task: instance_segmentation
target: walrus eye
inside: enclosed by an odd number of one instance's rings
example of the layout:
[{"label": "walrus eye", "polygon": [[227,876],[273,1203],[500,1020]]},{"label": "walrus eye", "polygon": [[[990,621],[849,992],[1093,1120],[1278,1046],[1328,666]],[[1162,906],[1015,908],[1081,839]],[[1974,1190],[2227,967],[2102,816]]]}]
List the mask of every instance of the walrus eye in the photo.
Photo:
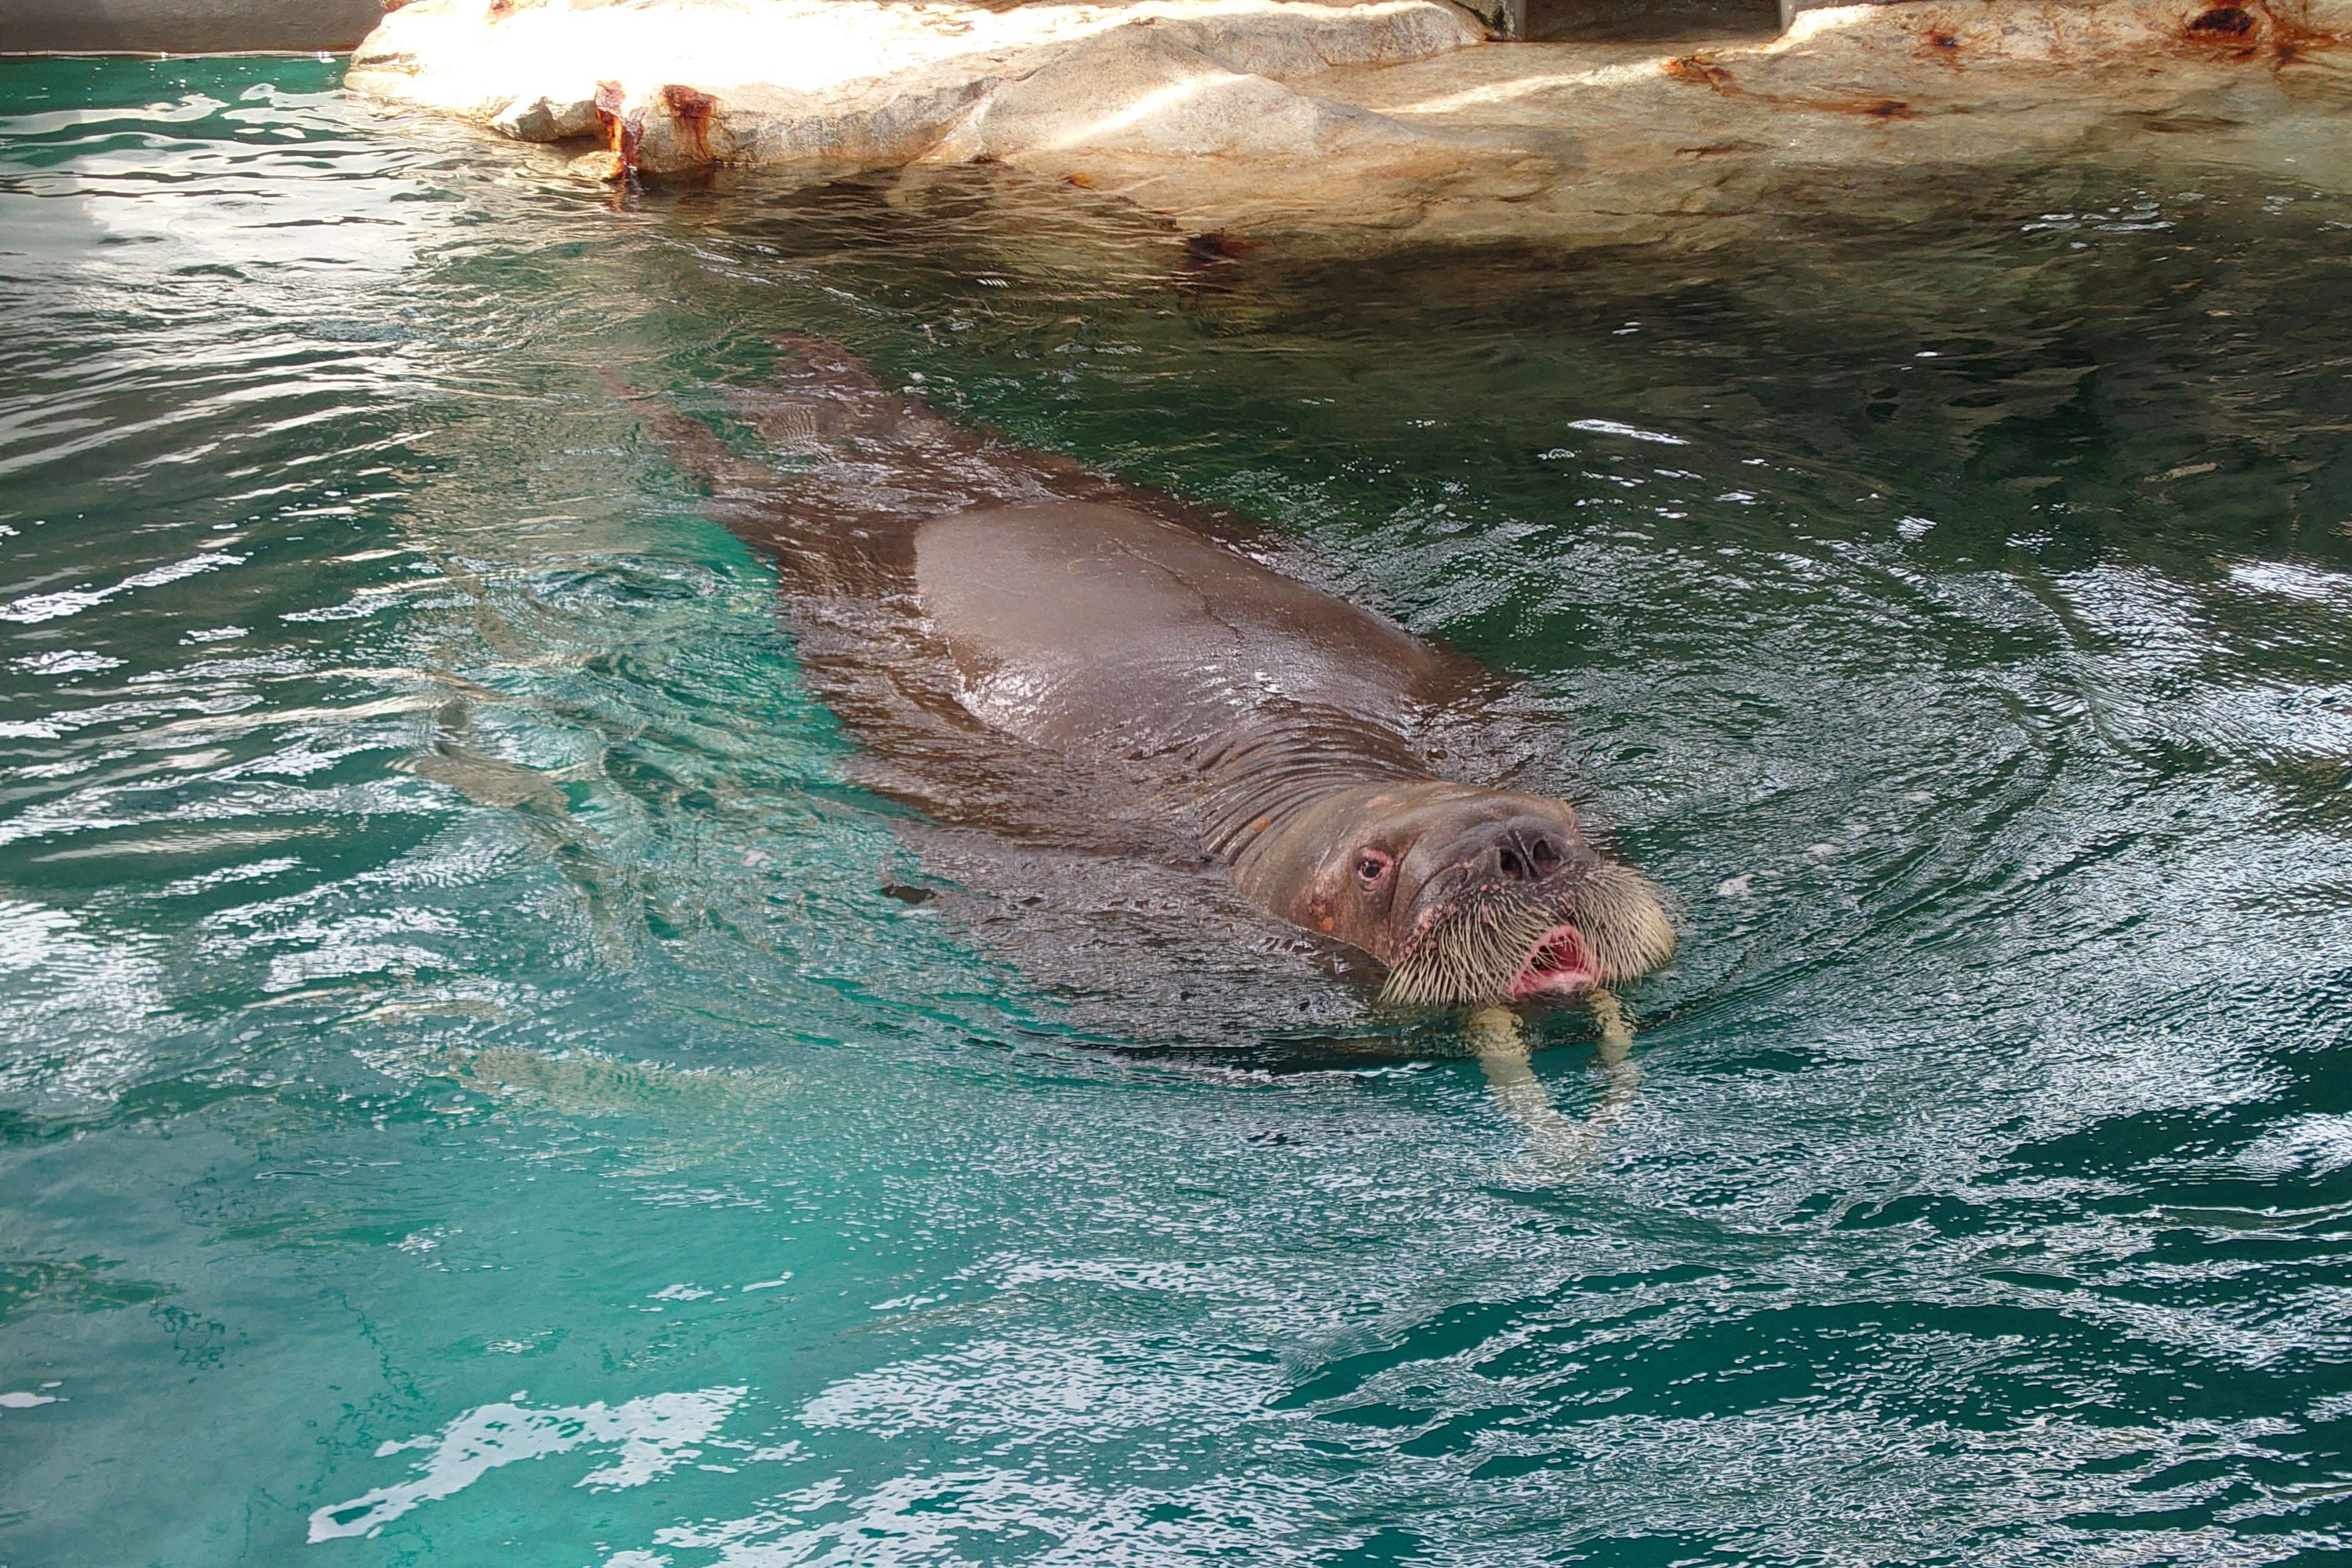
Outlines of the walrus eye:
[{"label": "walrus eye", "polygon": [[1367,886],[1376,885],[1387,875],[1392,864],[1391,857],[1378,850],[1369,850],[1362,853],[1357,864],[1357,874]]}]

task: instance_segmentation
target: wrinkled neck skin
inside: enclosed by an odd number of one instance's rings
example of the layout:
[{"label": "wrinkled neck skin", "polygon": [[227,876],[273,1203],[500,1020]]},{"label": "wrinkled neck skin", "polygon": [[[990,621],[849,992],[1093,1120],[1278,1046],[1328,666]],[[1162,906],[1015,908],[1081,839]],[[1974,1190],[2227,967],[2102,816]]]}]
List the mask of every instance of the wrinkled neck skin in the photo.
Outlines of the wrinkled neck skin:
[{"label": "wrinkled neck skin", "polygon": [[1239,868],[1269,833],[1281,833],[1297,815],[1331,797],[1355,789],[1432,778],[1428,766],[1403,738],[1359,716],[1327,709],[1300,707],[1275,715],[1254,714],[1195,749],[1192,760],[1199,794],[1193,808],[1205,848]]},{"label": "wrinkled neck skin", "polygon": [[[1276,722],[1248,722],[1202,750],[1195,813],[1204,848],[1227,863],[1231,879],[1252,901],[1282,918],[1312,926],[1316,923],[1299,905],[1302,882],[1315,879],[1310,870],[1345,853],[1352,825],[1383,805],[1475,793],[1475,787],[1437,780],[1403,738],[1351,715],[1305,710]],[[1385,963],[1391,953],[1374,952]]]}]

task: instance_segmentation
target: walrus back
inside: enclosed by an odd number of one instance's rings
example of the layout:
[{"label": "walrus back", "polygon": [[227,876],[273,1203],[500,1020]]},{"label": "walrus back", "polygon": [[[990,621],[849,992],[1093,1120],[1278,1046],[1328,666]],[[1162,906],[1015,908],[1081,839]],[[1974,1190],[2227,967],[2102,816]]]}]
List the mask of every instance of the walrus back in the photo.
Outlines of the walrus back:
[{"label": "walrus back", "polygon": [[989,725],[1028,742],[1064,750],[1139,757],[1201,746],[1271,710],[1336,710],[1391,730],[1402,730],[1440,677],[1433,651],[1390,622],[1182,528],[1124,507],[1072,501],[981,509],[934,519],[916,531],[916,579],[925,614],[951,653],[965,707]]}]

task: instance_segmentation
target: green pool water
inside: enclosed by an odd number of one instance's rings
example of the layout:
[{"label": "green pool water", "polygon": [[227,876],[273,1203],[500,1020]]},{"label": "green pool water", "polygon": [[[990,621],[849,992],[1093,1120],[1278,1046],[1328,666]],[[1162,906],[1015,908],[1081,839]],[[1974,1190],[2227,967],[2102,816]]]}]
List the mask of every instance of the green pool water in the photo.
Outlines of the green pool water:
[{"label": "green pool water", "polygon": [[[0,1563],[48,1565],[1254,1563],[2256,1563],[2341,1552],[2352,1508],[2352,200],[2183,162],[2011,170],[1822,202],[1732,247],[1324,258],[1283,245],[1224,258],[1121,210],[988,171],[797,192],[745,176],[608,196],[534,153],[343,100],[331,63],[238,60],[0,65]],[[1631,994],[1638,1094],[1582,1172],[1533,1170],[1454,1021],[1383,1015],[1360,982],[1124,970],[1078,988],[906,888],[930,876],[796,674],[771,569],[726,533],[603,376],[707,411],[789,331],[833,335],[965,418],[1287,531],[1359,597],[1529,681],[1633,854],[1681,901],[1683,956]],[[1570,1117],[1604,1095],[1586,1016],[1538,1018],[1536,1071]]]}]

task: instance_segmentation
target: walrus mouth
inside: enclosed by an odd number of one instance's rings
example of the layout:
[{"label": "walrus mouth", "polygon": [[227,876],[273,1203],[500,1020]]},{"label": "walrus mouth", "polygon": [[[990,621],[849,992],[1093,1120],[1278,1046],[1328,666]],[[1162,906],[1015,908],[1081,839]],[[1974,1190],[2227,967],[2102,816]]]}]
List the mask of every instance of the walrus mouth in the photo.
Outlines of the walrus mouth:
[{"label": "walrus mouth", "polygon": [[1597,985],[1622,983],[1654,968],[1672,955],[1676,941],[1663,901],[1647,879],[1624,866],[1603,861],[1557,885],[1530,890],[1517,883],[1477,889],[1457,898],[1423,922],[1422,930],[1392,965],[1381,995],[1384,1001],[1409,1005],[1467,1006],[1551,996],[1568,997]]},{"label": "walrus mouth", "polygon": [[1543,995],[1571,995],[1596,984],[1599,976],[1591,961],[1588,944],[1574,926],[1562,924],[1542,934],[1535,950],[1509,987],[1514,1000]]}]

